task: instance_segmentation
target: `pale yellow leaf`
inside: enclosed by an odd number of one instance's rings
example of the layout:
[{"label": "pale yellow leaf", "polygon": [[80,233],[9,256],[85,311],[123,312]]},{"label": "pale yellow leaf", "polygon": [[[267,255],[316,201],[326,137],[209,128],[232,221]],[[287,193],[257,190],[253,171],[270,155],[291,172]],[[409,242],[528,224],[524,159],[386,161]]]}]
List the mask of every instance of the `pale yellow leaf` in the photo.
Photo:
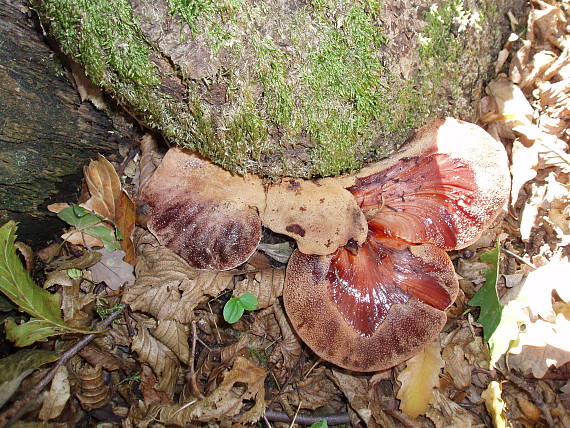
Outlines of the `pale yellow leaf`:
[{"label": "pale yellow leaf", "polygon": [[485,401],[485,405],[492,418],[494,427],[497,428],[507,428],[507,421],[504,415],[506,405],[501,396],[502,392],[502,388],[500,383],[496,381],[491,381],[486,390],[480,395]]},{"label": "pale yellow leaf", "polygon": [[415,418],[426,412],[429,404],[433,399],[433,389],[439,385],[439,375],[444,364],[441,356],[440,345],[438,339],[425,347],[423,351],[416,355],[406,362],[406,368],[399,374],[397,379],[401,384],[397,397],[400,401],[400,410],[411,418]]},{"label": "pale yellow leaf", "polygon": [[54,377],[51,383],[50,389],[44,400],[38,416],[40,420],[45,421],[56,418],[61,414],[70,396],[70,387],[67,368],[63,365],[58,368]]}]

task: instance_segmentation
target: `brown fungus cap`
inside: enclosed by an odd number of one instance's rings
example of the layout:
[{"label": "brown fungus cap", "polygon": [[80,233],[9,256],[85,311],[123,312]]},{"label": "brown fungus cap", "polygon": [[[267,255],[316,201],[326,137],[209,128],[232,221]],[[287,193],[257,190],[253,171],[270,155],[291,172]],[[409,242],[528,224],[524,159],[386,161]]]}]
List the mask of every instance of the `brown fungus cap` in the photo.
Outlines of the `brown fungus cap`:
[{"label": "brown fungus cap", "polygon": [[279,183],[268,188],[267,193],[266,208],[262,214],[262,224],[275,232],[290,236],[296,240],[299,251],[308,254],[326,255],[332,253],[340,246],[345,246],[350,240],[362,245],[366,237],[367,231],[366,218],[351,193],[333,182],[323,182],[286,178]]},{"label": "brown fungus cap", "polygon": [[503,147],[481,128],[463,121],[449,118],[435,121],[419,130],[413,139],[398,153],[389,159],[369,166],[353,176],[331,179],[351,192],[368,221],[368,238],[361,247],[340,248],[333,254],[322,257],[305,255],[296,250],[289,263],[284,291],[284,300],[291,322],[302,339],[321,357],[342,367],[358,371],[375,371],[387,369],[411,357],[437,336],[446,321],[444,311],[455,299],[458,287],[451,261],[444,250],[463,248],[476,240],[500,211],[508,196],[510,182],[507,158]]},{"label": "brown fungus cap", "polygon": [[284,300],[287,313],[298,334],[316,354],[328,361],[347,369],[364,372],[385,370],[411,357],[438,335],[446,321],[444,310],[456,297],[458,286],[451,262],[444,252],[432,246],[398,248],[388,241],[384,241],[371,237],[356,255],[345,249],[339,249],[333,256],[320,256],[308,255],[295,251],[288,264],[284,294]]},{"label": "brown fungus cap", "polygon": [[254,252],[261,238],[261,223],[256,206],[263,205],[265,192],[261,180],[253,176],[235,176],[195,154],[182,149],[174,148],[168,151],[158,168],[142,190],[141,194],[143,201],[150,205],[152,213],[147,226],[160,242],[174,251],[187,261],[193,267],[203,269],[227,270],[244,263]]}]

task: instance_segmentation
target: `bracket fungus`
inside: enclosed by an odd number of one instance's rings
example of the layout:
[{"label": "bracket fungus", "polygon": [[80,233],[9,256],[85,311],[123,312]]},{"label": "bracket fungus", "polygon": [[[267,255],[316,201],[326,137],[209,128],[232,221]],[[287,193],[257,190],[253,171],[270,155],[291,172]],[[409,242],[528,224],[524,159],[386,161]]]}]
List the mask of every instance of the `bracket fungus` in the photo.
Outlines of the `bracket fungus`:
[{"label": "bracket fungus", "polygon": [[259,243],[262,225],[294,238],[298,245],[288,264],[283,297],[287,313],[297,333],[314,352],[324,359],[342,367],[357,371],[380,371],[396,365],[417,353],[440,332],[446,321],[445,309],[453,303],[459,289],[452,263],[445,251],[463,248],[474,242],[497,215],[507,198],[509,190],[509,169],[503,146],[478,126],[450,118],[435,121],[420,129],[402,149],[389,158],[366,167],[355,175],[310,181],[290,178],[274,185],[264,185],[260,178],[253,176],[234,176],[194,154],[181,149],[171,149],[153,176],[142,190],[141,197],[152,208],[149,227],[163,245],[168,246],[197,268],[230,269],[246,261]]}]

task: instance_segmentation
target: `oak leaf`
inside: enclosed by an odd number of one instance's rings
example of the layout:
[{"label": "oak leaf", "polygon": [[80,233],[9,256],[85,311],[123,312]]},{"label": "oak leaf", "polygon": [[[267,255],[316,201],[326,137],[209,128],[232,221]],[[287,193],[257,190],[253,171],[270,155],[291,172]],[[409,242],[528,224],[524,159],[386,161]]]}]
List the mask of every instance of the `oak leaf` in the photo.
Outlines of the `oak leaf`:
[{"label": "oak leaf", "polygon": [[406,368],[398,375],[397,380],[402,384],[396,396],[401,402],[400,406],[401,411],[413,419],[425,413],[429,404],[433,399],[433,391],[439,384],[439,375],[444,363],[441,354],[439,341],[435,341],[426,346],[423,351],[413,357],[406,362]]}]

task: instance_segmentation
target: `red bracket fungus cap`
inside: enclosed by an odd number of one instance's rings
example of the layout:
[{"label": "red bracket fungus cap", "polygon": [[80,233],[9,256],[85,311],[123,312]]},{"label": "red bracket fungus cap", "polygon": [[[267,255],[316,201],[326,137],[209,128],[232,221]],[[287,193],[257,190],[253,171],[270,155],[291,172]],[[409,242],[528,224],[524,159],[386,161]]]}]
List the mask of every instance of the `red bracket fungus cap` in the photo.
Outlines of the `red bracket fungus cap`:
[{"label": "red bracket fungus cap", "polygon": [[444,250],[460,249],[473,243],[497,215],[507,198],[509,190],[509,172],[506,154],[502,145],[476,125],[449,118],[436,121],[421,129],[403,150],[390,159],[367,167],[355,176],[342,178],[343,186],[351,192],[368,220],[368,237],[363,245],[340,248],[333,254],[326,256],[308,255],[296,250],[288,264],[284,295],[284,302],[290,319],[300,337],[322,358],[347,369],[358,371],[380,371],[394,366],[411,357],[437,336],[446,322],[444,310],[452,304],[459,289],[452,263]]}]

